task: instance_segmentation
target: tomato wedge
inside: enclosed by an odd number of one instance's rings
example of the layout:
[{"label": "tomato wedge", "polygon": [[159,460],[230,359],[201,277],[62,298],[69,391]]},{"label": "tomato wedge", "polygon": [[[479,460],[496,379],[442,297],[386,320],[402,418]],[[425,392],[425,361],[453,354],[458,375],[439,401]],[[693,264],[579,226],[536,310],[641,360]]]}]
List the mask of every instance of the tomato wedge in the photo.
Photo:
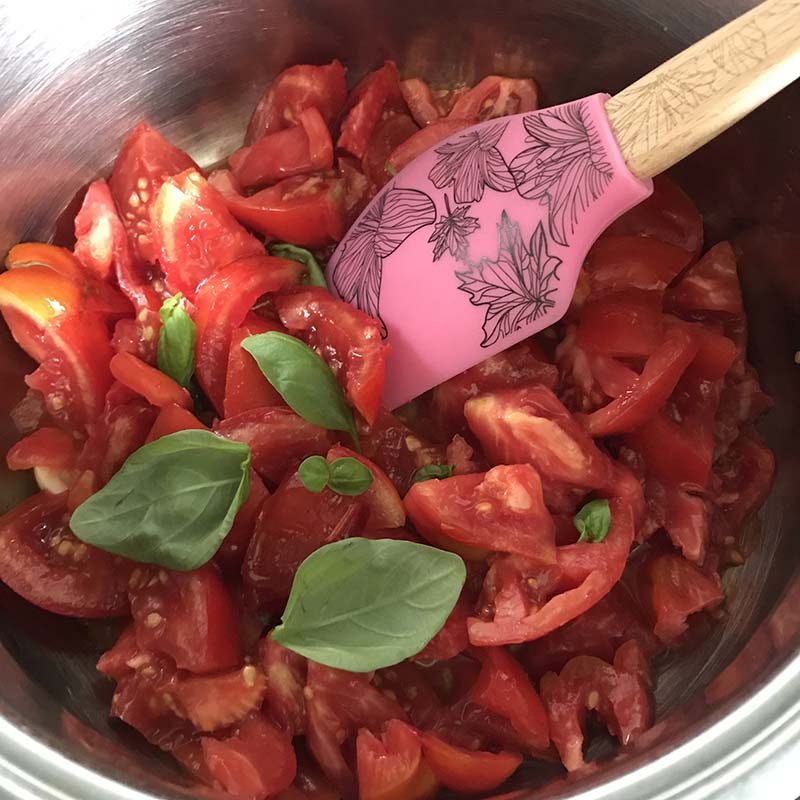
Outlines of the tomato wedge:
[{"label": "tomato wedge", "polygon": [[425,647],[421,652],[413,656],[413,661],[424,666],[429,666],[438,662],[444,662],[454,658],[466,650],[469,645],[469,639],[467,631],[467,620],[471,616],[473,604],[467,596],[466,591],[462,591],[458,601],[448,617],[443,627]]},{"label": "tomato wedge", "polygon": [[207,427],[200,422],[191,411],[182,406],[173,403],[165,405],[160,408],[158,415],[147,437],[148,443],[164,436],[184,430],[207,430]]},{"label": "tomato wedge", "polygon": [[377,190],[389,181],[393,176],[387,168],[387,161],[392,152],[404,142],[419,131],[419,127],[408,115],[399,113],[392,115],[378,123],[371,137],[362,161],[362,166],[365,174]]},{"label": "tomato wedge", "polygon": [[417,78],[401,80],[401,92],[415,122],[419,127],[424,127],[440,119],[442,115],[442,110],[437,102],[429,85],[422,80]]},{"label": "tomato wedge", "polygon": [[268,681],[268,690],[265,700],[266,709],[279,728],[292,737],[304,733],[306,725],[306,713],[304,689],[306,682],[306,659],[281,645],[268,636],[259,644],[259,653],[261,664]]},{"label": "tomato wedge", "polygon": [[532,79],[520,79],[491,75],[483,79],[471,89],[458,97],[454,104],[449,116],[453,118],[470,120],[470,124],[489,119],[532,111],[538,109],[538,87]]},{"label": "tomato wedge", "polygon": [[187,390],[175,382],[172,378],[128,352],[122,352],[114,355],[110,362],[110,370],[115,379],[133,391],[142,396],[150,403],[159,408],[168,405],[176,405],[186,408],[191,408],[192,400]]},{"label": "tomato wedge", "polygon": [[389,175],[395,175],[420,155],[444,139],[462,130],[472,124],[468,119],[447,118],[432,123],[412,135],[394,149],[387,159],[385,169]]},{"label": "tomato wedge", "polygon": [[46,427],[41,427],[17,442],[9,449],[6,455],[6,462],[10,470],[23,470],[41,467],[57,470],[72,470],[75,466],[77,455],[77,443],[74,437],[58,428]]}]

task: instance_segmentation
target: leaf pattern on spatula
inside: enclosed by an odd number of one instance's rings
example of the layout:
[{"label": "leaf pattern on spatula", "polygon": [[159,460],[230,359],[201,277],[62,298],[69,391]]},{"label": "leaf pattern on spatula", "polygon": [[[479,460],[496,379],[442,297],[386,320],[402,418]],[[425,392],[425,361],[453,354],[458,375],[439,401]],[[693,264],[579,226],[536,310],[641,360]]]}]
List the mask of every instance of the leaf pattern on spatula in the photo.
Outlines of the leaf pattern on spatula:
[{"label": "leaf pattern on spatula", "polygon": [[452,210],[446,193],[444,199],[447,213],[440,216],[428,241],[435,244],[433,254],[434,262],[438,261],[445,251],[449,251],[453,258],[459,261],[467,260],[468,242],[468,237],[481,226],[477,217],[469,216],[470,205],[458,206]]},{"label": "leaf pattern on spatula", "polygon": [[567,245],[580,217],[601,195],[613,179],[613,167],[606,154],[600,135],[591,119],[589,109],[581,102],[525,116],[523,124],[527,133],[526,139],[531,145],[516,156],[510,164],[520,195],[529,199],[537,199],[548,208],[550,233],[554,241],[562,245]]},{"label": "leaf pattern on spatula", "polygon": [[542,316],[556,304],[551,295],[558,289],[550,284],[558,280],[557,270],[563,260],[549,253],[546,234],[541,221],[537,226],[527,248],[523,241],[518,224],[511,221],[505,210],[498,225],[498,254],[496,260],[483,259],[464,272],[455,272],[460,284],[459,289],[469,294],[471,304],[486,307],[483,328],[484,336],[481,347],[490,347]]},{"label": "leaf pattern on spatula", "polygon": [[348,235],[346,244],[332,269],[331,280],[342,299],[353,304],[361,310],[379,320],[383,337],[387,336],[386,326],[380,316],[379,306],[383,266],[383,259],[390,255],[402,245],[414,232],[435,222],[437,214],[434,202],[426,193],[415,189],[391,188],[378,198],[374,204],[357,223]]},{"label": "leaf pattern on spatula", "polygon": [[436,163],[429,173],[429,179],[440,190],[452,184],[454,201],[458,204],[478,202],[482,199],[486,187],[502,192],[512,191],[515,187],[514,177],[497,146],[507,127],[507,121],[476,130],[468,131],[452,141],[447,142],[434,149],[438,156]]}]

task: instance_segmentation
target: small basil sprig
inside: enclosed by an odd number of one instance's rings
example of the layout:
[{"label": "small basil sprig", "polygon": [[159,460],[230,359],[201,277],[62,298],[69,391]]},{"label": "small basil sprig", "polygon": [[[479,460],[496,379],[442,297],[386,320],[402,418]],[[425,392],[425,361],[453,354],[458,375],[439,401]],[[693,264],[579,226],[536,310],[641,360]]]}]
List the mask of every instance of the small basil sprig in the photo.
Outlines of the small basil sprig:
[{"label": "small basil sprig", "polygon": [[263,374],[284,400],[299,416],[320,427],[349,433],[358,448],[358,439],[353,412],[346,402],[342,391],[332,371],[320,356],[297,338],[280,332],[271,331],[266,333],[253,335],[243,340],[241,346],[254,357]]},{"label": "small basil sprig", "polygon": [[445,479],[453,476],[453,466],[446,464],[430,464],[419,468],[414,473],[411,479],[410,485],[420,482],[426,481],[430,479]]},{"label": "small basil sprig", "polygon": [[157,352],[157,367],[183,387],[188,387],[194,370],[194,359],[196,336],[196,325],[182,306],[182,294],[178,293],[164,301],[159,312],[162,324],[159,336]]},{"label": "small basil sprig", "polygon": [[155,564],[172,569],[186,571],[198,568],[211,559],[230,530],[237,512],[248,496],[251,453],[246,444],[227,440],[203,430],[187,430],[162,437],[144,446],[131,455],[106,486],[83,502],[74,512],[70,521],[71,530],[83,542],[139,562]]},{"label": "small basil sprig", "polygon": [[368,467],[353,457],[343,457],[335,459],[329,463],[323,456],[315,455],[306,458],[300,465],[298,469],[298,475],[305,488],[312,492],[317,493],[322,491],[327,487],[338,494],[349,496],[359,496],[369,489],[373,481],[373,474]]},{"label": "small basil sprig", "polygon": [[288,243],[273,243],[268,246],[270,254],[277,257],[295,261],[305,265],[307,272],[304,282],[310,285],[327,288],[327,285],[323,271],[313,254],[307,249]]},{"label": "small basil sprig", "polygon": [[322,664],[350,671],[365,672],[394,665],[419,652],[443,626],[458,598],[466,578],[465,563],[457,555],[425,545],[400,540],[351,538],[324,546],[305,559],[297,571],[282,622],[273,632],[273,638],[285,647]]},{"label": "small basil sprig", "polygon": [[587,502],[573,518],[573,524],[580,534],[578,542],[601,543],[607,536],[611,526],[611,515],[609,502],[606,498]]}]

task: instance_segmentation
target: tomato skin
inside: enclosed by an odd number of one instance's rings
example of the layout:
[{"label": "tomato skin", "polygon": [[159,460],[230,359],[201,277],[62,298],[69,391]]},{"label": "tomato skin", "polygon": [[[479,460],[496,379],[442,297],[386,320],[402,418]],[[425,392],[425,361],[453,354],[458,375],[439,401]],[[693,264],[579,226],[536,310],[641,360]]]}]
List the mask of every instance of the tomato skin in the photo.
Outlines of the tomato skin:
[{"label": "tomato skin", "polygon": [[493,551],[516,553],[544,563],[555,563],[556,556],[554,523],[544,504],[541,480],[536,470],[528,464],[512,466],[497,466],[485,473],[457,476],[445,479],[420,482],[413,485],[404,499],[406,510],[420,534],[436,544],[448,549],[447,540]]},{"label": "tomato skin", "polygon": [[182,406],[175,404],[168,404],[161,407],[151,429],[147,436],[146,444],[160,438],[184,430],[209,430],[189,410]]},{"label": "tomato skin", "polygon": [[344,67],[337,59],[328,64],[320,66],[304,65],[295,65],[281,72],[270,84],[259,101],[250,120],[245,140],[245,144],[251,144],[265,135],[297,124],[301,112],[308,108],[318,108],[328,125],[337,118],[344,106],[347,94]]},{"label": "tomato skin", "polygon": [[325,455],[334,443],[334,438],[331,432],[315,426],[300,417],[286,407],[271,407],[251,410],[218,422],[213,430],[223,437],[248,444],[252,454],[252,466],[269,486],[273,487],[280,483],[291,466],[309,455]]},{"label": "tomato skin", "polygon": [[264,800],[288,787],[295,778],[297,766],[294,750],[290,739],[261,715],[257,713],[242,722],[229,737],[219,740],[208,737],[201,740],[204,758],[209,771],[228,793],[235,796]]},{"label": "tomato skin", "polygon": [[350,402],[370,425],[375,421],[381,404],[389,346],[383,343],[378,322],[359,310],[336,298],[320,287],[301,288],[276,298],[276,306],[282,322],[290,332],[302,334],[307,344],[318,351],[337,375]]},{"label": "tomato skin", "polygon": [[498,786],[514,773],[521,763],[523,758],[518,754],[506,751],[495,753],[468,750],[448,744],[438,737],[423,731],[420,736],[424,757],[439,782],[444,786],[455,791],[474,793],[490,791]]},{"label": "tomato skin", "polygon": [[233,333],[244,321],[252,306],[262,295],[279,291],[299,281],[303,267],[296,262],[263,255],[258,255],[237,260],[220,269],[202,285],[197,295],[194,321],[197,327],[196,364],[195,370],[199,383],[218,411],[223,411],[227,371]]},{"label": "tomato skin", "polygon": [[268,689],[265,701],[266,710],[277,725],[291,737],[304,733],[306,725],[306,708],[304,690],[306,682],[306,659],[281,645],[268,636],[259,645],[260,662],[268,681]]},{"label": "tomato skin", "polygon": [[386,161],[386,170],[391,175],[396,174],[420,155],[443,140],[467,127],[472,123],[468,120],[447,118],[435,122],[423,128],[409,137],[393,150]]},{"label": "tomato skin", "polygon": [[177,405],[187,409],[192,407],[192,400],[187,390],[182,387],[167,375],[143,361],[131,353],[122,352],[114,355],[110,362],[111,372],[115,379],[146,399],[150,403],[159,408],[169,405]]},{"label": "tomato skin", "polygon": [[442,115],[441,110],[438,106],[428,85],[423,80],[416,78],[401,80],[401,90],[404,98],[414,120],[419,127],[424,127],[438,120]]},{"label": "tomato skin", "polygon": [[193,301],[200,285],[220,269],[240,259],[264,254],[263,245],[237,222],[230,213],[222,196],[193,168],[164,180],[151,210],[153,244],[160,264],[164,272],[167,286],[171,293],[181,292]]},{"label": "tomato skin", "polygon": [[407,114],[394,114],[378,123],[371,137],[362,161],[362,167],[365,174],[376,189],[382,188],[392,177],[391,173],[386,169],[388,159],[392,152],[420,129]]},{"label": "tomato skin", "polygon": [[547,714],[540,698],[526,673],[510,653],[501,647],[474,648],[474,654],[482,664],[481,671],[476,682],[470,690],[469,697],[473,702],[508,719],[529,747],[533,750],[544,750],[549,746],[550,738]]},{"label": "tomato skin", "polygon": [[173,658],[178,667],[199,674],[205,674],[237,666],[242,660],[242,647],[238,630],[238,615],[231,599],[215,568],[210,563],[188,573],[152,568],[139,568],[132,574],[129,588],[131,605],[137,640],[141,647],[168,655]]},{"label": "tomato skin", "polygon": [[66,494],[55,495],[44,492],[28,498],[0,518],[0,579],[19,595],[40,608],[66,616],[85,618],[100,618],[122,616],[128,612],[127,584],[133,564],[126,560],[82,543],[69,530],[65,505]]},{"label": "tomato skin", "polygon": [[193,160],[185,153],[170,143],[157,131],[145,123],[140,123],[128,135],[117,157],[108,183],[117,208],[128,235],[135,259],[155,264],[156,255],[151,233],[150,209],[165,179],[189,169],[200,169]]},{"label": "tomato skin", "polygon": [[532,111],[538,109],[538,87],[532,79],[519,79],[493,75],[484,78],[471,89],[459,96],[448,117],[469,120],[471,124],[489,119]]}]

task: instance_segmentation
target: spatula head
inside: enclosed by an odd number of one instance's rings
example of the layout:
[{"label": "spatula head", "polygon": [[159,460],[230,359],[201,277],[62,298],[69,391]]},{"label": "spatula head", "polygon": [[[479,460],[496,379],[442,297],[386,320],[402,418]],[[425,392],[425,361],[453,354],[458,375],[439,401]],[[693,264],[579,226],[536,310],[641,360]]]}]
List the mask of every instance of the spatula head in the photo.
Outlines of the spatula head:
[{"label": "spatula head", "polygon": [[383,334],[391,345],[384,402],[389,409],[397,407],[439,383],[558,321],[568,309],[586,252],[603,230],[619,215],[649,196],[653,182],[639,180],[629,171],[619,151],[603,108],[608,95],[596,95],[579,101],[474,125],[440,142],[403,169],[371,202],[336,249],[327,271],[333,292],[381,321]]}]

